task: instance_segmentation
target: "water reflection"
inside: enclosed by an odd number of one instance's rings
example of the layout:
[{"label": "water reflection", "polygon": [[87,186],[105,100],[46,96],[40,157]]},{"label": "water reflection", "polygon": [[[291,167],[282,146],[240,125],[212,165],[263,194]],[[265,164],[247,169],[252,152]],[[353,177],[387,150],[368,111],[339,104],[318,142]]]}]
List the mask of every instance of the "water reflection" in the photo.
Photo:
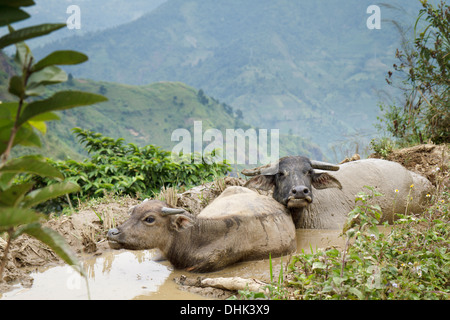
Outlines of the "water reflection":
[{"label": "water reflection", "polygon": [[[88,284],[91,299],[130,299],[140,294],[148,294],[157,291],[169,276],[172,270],[166,265],[153,261],[154,250],[146,251],[112,251],[104,253],[100,257],[88,259],[82,262],[88,276]],[[20,288],[3,294],[2,299],[88,299],[88,292],[85,279],[69,266],[58,266],[44,270],[40,270],[31,274],[34,279],[33,286],[29,288]]]}]

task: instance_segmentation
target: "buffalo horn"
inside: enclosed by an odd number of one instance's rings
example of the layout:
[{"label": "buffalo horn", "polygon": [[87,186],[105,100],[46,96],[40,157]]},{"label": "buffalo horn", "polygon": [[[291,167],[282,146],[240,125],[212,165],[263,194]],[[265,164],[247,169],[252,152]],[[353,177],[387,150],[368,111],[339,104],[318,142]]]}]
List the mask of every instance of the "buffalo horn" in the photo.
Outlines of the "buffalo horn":
[{"label": "buffalo horn", "polygon": [[258,167],[250,169],[245,169],[241,171],[241,173],[247,176],[267,175],[274,175],[278,172],[278,168],[279,162],[275,162],[277,163],[272,163]]},{"label": "buffalo horn", "polygon": [[241,173],[246,176],[255,176],[260,174],[260,167],[257,168],[247,169],[242,170]]},{"label": "buffalo horn", "polygon": [[183,213],[186,211],[183,209],[177,208],[173,208],[163,207],[162,210],[161,209],[163,215],[170,215]]},{"label": "buffalo horn", "polygon": [[338,171],[340,167],[339,166],[324,162],[313,160],[311,160],[311,164],[314,169],[326,170],[331,171]]}]

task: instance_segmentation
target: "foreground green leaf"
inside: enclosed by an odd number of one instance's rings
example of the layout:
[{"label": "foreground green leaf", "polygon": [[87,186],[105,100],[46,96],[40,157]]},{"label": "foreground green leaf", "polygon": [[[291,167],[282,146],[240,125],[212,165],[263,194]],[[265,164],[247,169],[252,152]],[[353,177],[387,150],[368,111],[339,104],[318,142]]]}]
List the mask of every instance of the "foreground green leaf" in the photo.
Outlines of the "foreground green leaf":
[{"label": "foreground green leaf", "polygon": [[28,27],[14,31],[0,38],[0,50],[10,45],[29,39],[37,37],[48,34],[54,31],[62,28],[66,26],[66,24],[43,24],[35,26]]},{"label": "foreground green leaf", "polygon": [[55,66],[48,66],[38,71],[33,73],[29,78],[28,82],[27,89],[33,89],[36,87],[46,85],[59,83],[67,81],[68,78],[66,73],[61,69]]},{"label": "foreground green leaf", "polygon": [[364,296],[361,291],[355,288],[351,288],[350,287],[349,292],[355,295],[359,300],[363,300],[364,298]]},{"label": "foreground green leaf", "polygon": [[101,95],[90,93],[78,91],[61,91],[56,93],[51,97],[47,99],[38,101],[32,102],[27,106],[19,118],[18,125],[21,125],[32,118],[38,115],[52,111],[63,110],[81,106],[85,106],[106,101],[107,101],[107,98]]},{"label": "foreground green leaf", "polygon": [[35,5],[35,4],[34,0],[0,0],[0,5],[3,5],[11,7],[23,7]]},{"label": "foreground green leaf", "polygon": [[10,93],[16,96],[20,99],[24,97],[25,93],[25,89],[23,85],[23,81],[21,76],[14,76],[10,78],[10,80],[8,90]]},{"label": "foreground green leaf", "polygon": [[21,9],[8,6],[5,6],[0,3],[0,26],[4,26],[12,23],[26,19],[30,17],[30,15]]},{"label": "foreground green leaf", "polygon": [[29,193],[24,199],[21,206],[25,208],[29,208],[46,201],[52,199],[62,196],[66,194],[79,191],[80,187],[75,183],[67,181],[64,182],[53,184],[43,188],[35,190]]},{"label": "foreground green leaf", "polygon": [[19,204],[22,200],[27,192],[30,191],[34,184],[34,182],[30,182],[28,183],[24,183],[16,185],[14,185],[1,191],[0,192],[0,206],[13,207],[18,207]]},{"label": "foreground green leaf", "polygon": [[60,120],[60,118],[57,114],[50,112],[46,113],[44,113],[39,115],[35,117],[33,117],[33,121],[45,121]]},{"label": "foreground green leaf", "polygon": [[44,177],[50,177],[59,179],[64,180],[64,175],[60,171],[45,161],[45,159],[40,156],[24,156],[24,157],[13,159],[9,161],[4,165],[0,169],[0,174],[7,173],[29,173],[38,175]]},{"label": "foreground green leaf", "polygon": [[7,119],[12,120],[15,115],[16,115],[18,107],[18,102],[4,102],[1,104],[0,111],[0,121],[4,120],[2,119]]},{"label": "foreground green leaf", "polygon": [[[17,42],[16,44],[15,42],[16,50],[15,61],[22,69],[29,65],[30,61],[32,61],[32,59],[34,59],[33,55],[30,49],[26,43],[24,42]],[[9,26],[10,32],[14,32],[13,28]]]},{"label": "foreground green leaf", "polygon": [[55,51],[50,54],[35,64],[32,70],[34,71],[38,71],[46,67],[54,65],[69,65],[78,64],[87,61],[88,57],[84,54],[79,52],[73,51]]},{"label": "foreground green leaf", "polygon": [[4,208],[0,208],[0,231],[4,231],[18,226],[19,225],[32,223],[44,218],[44,216],[35,212],[34,210],[23,208],[6,207]]}]

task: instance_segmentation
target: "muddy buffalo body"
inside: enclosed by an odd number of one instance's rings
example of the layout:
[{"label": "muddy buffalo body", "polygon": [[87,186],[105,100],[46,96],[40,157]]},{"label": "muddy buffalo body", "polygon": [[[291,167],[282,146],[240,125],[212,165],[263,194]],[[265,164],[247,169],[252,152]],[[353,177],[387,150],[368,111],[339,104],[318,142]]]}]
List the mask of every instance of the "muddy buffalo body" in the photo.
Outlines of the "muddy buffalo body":
[{"label": "muddy buffalo body", "polygon": [[317,161],[312,161],[305,157],[299,156],[282,157],[277,163],[267,165],[252,169],[245,169],[242,174],[253,177],[245,185],[246,187],[267,190],[273,190],[273,198],[286,207],[291,214],[296,228],[311,228],[334,229],[342,228],[350,211],[355,207],[355,196],[362,191],[370,192],[364,186],[372,187],[384,195],[373,200],[381,207],[383,214],[381,222],[386,221],[392,222],[396,213],[409,213],[419,211],[427,193],[431,192],[432,184],[425,178],[408,170],[399,164],[394,162],[377,159],[368,159],[345,163],[339,166]]},{"label": "muddy buffalo body", "polygon": [[109,230],[108,237],[111,248],[140,249],[147,249],[158,248],[175,268],[188,270],[196,272],[207,272],[221,269],[236,262],[267,258],[288,254],[296,250],[295,228],[291,216],[283,206],[269,197],[261,195],[249,189],[241,187],[229,187],[198,215],[194,216],[182,209],[169,207],[166,203],[155,200],[147,200],[133,208],[129,219],[116,229]]}]

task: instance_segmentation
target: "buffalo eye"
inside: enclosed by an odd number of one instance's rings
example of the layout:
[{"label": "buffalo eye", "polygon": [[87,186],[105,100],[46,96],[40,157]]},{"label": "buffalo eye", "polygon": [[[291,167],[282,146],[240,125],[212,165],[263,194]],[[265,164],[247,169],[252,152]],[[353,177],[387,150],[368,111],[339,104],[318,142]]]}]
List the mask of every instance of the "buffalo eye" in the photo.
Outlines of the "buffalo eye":
[{"label": "buffalo eye", "polygon": [[278,177],[283,177],[287,176],[287,173],[284,171],[279,171],[277,174]]},{"label": "buffalo eye", "polygon": [[149,216],[145,218],[144,221],[145,222],[150,224],[151,223],[155,222],[155,217],[153,216]]}]

